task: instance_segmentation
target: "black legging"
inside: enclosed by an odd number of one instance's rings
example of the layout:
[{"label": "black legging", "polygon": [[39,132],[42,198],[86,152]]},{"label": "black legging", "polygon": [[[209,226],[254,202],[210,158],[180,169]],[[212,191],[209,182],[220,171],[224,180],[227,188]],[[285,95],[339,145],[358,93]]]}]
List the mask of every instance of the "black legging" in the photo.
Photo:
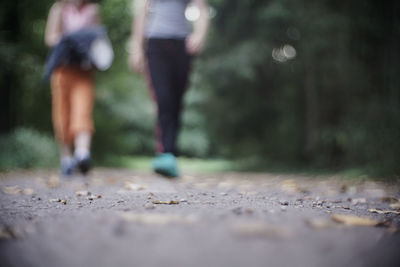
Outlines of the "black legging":
[{"label": "black legging", "polygon": [[180,115],[182,107],[182,102],[184,93],[187,86],[191,63],[191,56],[186,52],[184,40],[174,39],[155,39],[151,38],[147,42],[146,54],[148,62],[148,74],[150,87],[153,92],[158,109],[158,117],[156,129],[157,151],[163,153],[172,153],[177,156],[176,141],[180,126]]}]

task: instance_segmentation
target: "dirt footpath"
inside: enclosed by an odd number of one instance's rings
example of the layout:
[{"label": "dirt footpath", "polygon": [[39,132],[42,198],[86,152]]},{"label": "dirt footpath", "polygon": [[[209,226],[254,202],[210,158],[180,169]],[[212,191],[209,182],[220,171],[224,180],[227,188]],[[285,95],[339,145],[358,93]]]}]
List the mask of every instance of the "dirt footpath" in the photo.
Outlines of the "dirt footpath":
[{"label": "dirt footpath", "polygon": [[350,266],[400,266],[400,182],[347,181],[337,177],[309,177],[298,175],[259,174],[245,173],[187,174],[177,180],[169,180],[150,173],[116,169],[97,169],[88,177],[75,177],[71,179],[59,179],[54,171],[17,172],[0,174],[0,266],[86,266],[230,266],[305,266],[309,267]]}]

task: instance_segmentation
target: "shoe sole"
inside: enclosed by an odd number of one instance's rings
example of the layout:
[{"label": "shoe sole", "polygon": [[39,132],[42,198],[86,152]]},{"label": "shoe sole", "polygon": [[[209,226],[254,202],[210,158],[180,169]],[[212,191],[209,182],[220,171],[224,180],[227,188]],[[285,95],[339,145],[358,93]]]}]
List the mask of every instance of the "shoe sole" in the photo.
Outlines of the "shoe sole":
[{"label": "shoe sole", "polygon": [[83,160],[78,163],[78,167],[82,174],[86,175],[89,171],[91,168],[91,163],[90,159],[85,159]]},{"label": "shoe sole", "polygon": [[161,169],[154,169],[154,172],[161,175],[166,177],[169,178],[175,178],[179,176],[176,174],[174,175],[172,174],[168,171]]}]

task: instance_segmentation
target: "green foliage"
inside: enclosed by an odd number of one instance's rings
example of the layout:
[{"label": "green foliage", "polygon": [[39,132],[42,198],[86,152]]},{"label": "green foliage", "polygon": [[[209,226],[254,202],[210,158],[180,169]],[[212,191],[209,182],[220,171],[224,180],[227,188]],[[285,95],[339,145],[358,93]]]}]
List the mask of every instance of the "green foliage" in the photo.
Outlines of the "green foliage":
[{"label": "green foliage", "polygon": [[[392,49],[400,44],[400,33],[398,26],[399,5],[393,1],[381,5],[374,1],[351,1],[347,2],[274,0],[266,1],[235,1],[214,1],[217,15],[207,53],[199,65],[200,78],[198,85],[208,91],[208,99],[203,104],[203,111],[208,119],[206,125],[210,138],[216,145],[216,154],[245,159],[263,165],[268,165],[272,162],[279,162],[324,168],[344,168],[352,166],[364,167],[382,173],[399,173],[399,115],[400,110],[399,85],[400,80],[394,73],[399,70],[399,53]],[[296,49],[296,58],[279,61],[273,55],[273,49],[282,48],[287,43]]]},{"label": "green foliage", "polygon": [[0,170],[6,170],[16,168],[48,167],[54,167],[58,162],[58,158],[56,146],[52,138],[37,131],[32,129],[20,128],[8,135],[4,136],[0,136]]}]

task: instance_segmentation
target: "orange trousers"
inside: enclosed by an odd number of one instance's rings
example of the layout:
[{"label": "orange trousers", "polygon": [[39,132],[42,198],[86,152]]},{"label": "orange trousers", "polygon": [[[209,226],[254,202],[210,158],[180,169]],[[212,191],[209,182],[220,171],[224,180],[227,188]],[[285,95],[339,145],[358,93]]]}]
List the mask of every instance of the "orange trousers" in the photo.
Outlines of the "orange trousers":
[{"label": "orange trousers", "polygon": [[75,67],[64,66],[56,69],[53,73],[51,78],[52,96],[52,119],[56,138],[59,143],[67,145],[72,145],[76,134],[83,132],[87,132],[94,133],[93,113],[94,97],[93,72],[89,71],[83,71]]}]

